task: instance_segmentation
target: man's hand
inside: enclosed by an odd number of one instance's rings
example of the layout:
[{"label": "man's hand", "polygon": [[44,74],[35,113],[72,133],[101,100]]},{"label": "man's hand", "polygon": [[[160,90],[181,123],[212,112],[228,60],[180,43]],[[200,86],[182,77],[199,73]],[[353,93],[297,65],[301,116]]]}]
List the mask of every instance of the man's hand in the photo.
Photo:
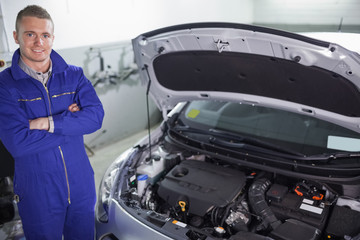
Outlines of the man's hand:
[{"label": "man's hand", "polygon": [[76,103],[72,103],[74,104],[71,104],[68,108],[69,111],[73,113],[79,111],[80,111],[80,109]]},{"label": "man's hand", "polygon": [[34,120],[29,120],[29,124],[30,130],[38,129],[39,130],[44,130],[48,131],[49,129],[49,121],[48,117],[41,117],[43,118],[32,119]]},{"label": "man's hand", "polygon": [[[47,117],[40,117],[42,118],[32,119],[34,120],[29,120],[29,126],[30,130],[34,130],[35,129],[40,130],[44,130],[48,131],[50,127],[49,118]],[[69,111],[71,112],[75,112],[80,111],[80,109],[76,103],[72,103],[68,108]]]},{"label": "man's hand", "polygon": [[[34,130],[35,129],[40,130],[44,130],[48,131],[50,127],[49,118],[47,117],[40,117],[42,118],[32,119],[34,120],[29,120],[29,126],[30,130]],[[76,103],[72,103],[68,108],[69,111],[74,112],[80,111],[80,109]]]}]

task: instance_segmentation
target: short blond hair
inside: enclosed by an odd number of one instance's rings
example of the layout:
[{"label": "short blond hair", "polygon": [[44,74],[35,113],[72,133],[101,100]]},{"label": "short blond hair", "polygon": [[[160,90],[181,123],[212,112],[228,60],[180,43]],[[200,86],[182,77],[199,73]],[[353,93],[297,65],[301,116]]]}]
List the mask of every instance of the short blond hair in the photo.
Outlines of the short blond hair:
[{"label": "short blond hair", "polygon": [[15,28],[18,33],[19,29],[19,26],[22,19],[22,18],[27,16],[30,17],[36,17],[42,19],[47,19],[51,21],[53,27],[54,29],[54,24],[52,19],[50,15],[47,11],[47,10],[37,5],[28,5],[28,6],[21,10],[18,14],[16,19],[16,23]]}]

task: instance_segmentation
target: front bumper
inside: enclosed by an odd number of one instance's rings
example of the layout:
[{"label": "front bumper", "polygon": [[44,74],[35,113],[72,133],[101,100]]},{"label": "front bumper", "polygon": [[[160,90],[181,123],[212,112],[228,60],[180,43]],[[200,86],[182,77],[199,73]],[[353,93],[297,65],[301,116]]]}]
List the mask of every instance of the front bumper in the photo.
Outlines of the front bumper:
[{"label": "front bumper", "polygon": [[[119,203],[112,199],[109,210],[109,218],[107,223],[100,222],[97,218],[96,221],[96,240],[108,240],[125,239],[140,240],[147,239],[166,240],[175,239],[166,236],[161,233],[153,228],[146,225],[134,217],[125,210]],[[138,215],[144,214],[143,210],[139,210]]]}]

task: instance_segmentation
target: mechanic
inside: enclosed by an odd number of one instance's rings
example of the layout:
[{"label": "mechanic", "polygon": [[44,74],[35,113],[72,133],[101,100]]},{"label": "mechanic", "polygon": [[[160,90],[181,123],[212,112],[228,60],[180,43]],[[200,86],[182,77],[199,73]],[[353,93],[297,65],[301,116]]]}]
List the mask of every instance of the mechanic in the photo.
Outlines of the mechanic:
[{"label": "mechanic", "polygon": [[24,233],[27,240],[52,239],[50,240],[63,239],[94,239],[94,211],[96,196],[93,170],[91,166],[84,147],[83,135],[91,133],[101,128],[104,115],[103,107],[91,83],[85,76],[81,68],[67,64],[61,56],[52,49],[54,38],[54,24],[48,12],[40,6],[32,5],[26,7],[18,13],[16,21],[16,29],[13,33],[14,38],[19,47],[14,53],[11,66],[0,73],[0,138],[15,160],[14,192],[23,226]]}]

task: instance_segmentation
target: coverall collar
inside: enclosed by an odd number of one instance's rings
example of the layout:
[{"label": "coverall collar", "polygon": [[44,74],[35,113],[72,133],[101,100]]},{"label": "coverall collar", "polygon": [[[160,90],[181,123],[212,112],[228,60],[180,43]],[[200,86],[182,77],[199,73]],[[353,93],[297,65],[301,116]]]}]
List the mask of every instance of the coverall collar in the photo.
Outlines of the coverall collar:
[{"label": "coverall collar", "polygon": [[[50,56],[52,63],[52,74],[63,72],[68,68],[68,64],[65,61],[56,51],[52,50]],[[17,49],[14,53],[12,60],[11,71],[14,79],[17,80],[28,78],[28,75],[20,68],[18,64],[20,57],[20,49]]]}]

